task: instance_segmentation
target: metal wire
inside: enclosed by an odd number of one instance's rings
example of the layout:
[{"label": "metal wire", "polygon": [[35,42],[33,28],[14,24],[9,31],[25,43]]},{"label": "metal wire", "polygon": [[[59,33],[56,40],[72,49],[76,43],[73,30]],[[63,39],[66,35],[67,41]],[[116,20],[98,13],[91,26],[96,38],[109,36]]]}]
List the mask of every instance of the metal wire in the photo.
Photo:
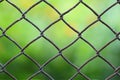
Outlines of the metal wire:
[{"label": "metal wire", "polygon": [[[102,50],[103,50],[112,43],[117,40],[120,40],[120,33],[118,33],[111,28],[112,27],[108,25],[110,24],[105,23],[101,18],[103,15],[113,7],[118,4],[120,4],[120,0],[118,0],[110,6],[100,14],[99,14],[87,4],[82,0],[80,0],[72,7],[68,10],[63,13],[62,13],[50,3],[49,2],[48,0],[40,0],[31,6],[24,12],[18,7],[17,6],[17,5],[13,3],[9,0],[0,0],[0,4],[1,3],[5,1],[9,4],[13,6],[16,10],[18,10],[21,15],[22,15],[19,19],[15,21],[11,24],[4,30],[0,27],[0,31],[2,32],[2,35],[0,35],[0,38],[5,37],[20,49],[20,53],[13,57],[4,64],[0,64],[0,73],[4,72],[6,74],[14,80],[16,80],[18,79],[13,76],[15,75],[13,75],[6,70],[6,66],[8,65],[17,58],[23,55],[34,63],[39,69],[37,72],[28,77],[28,80],[30,80],[34,78],[36,76],[41,73],[47,77],[51,80],[54,80],[54,78],[49,74],[44,71],[44,67],[53,61],[58,57],[61,56],[64,60],[65,61],[76,70],[76,73],[68,79],[70,80],[74,80],[74,79],[77,75],[81,75],[82,76],[87,80],[91,80],[88,76],[81,72],[81,69],[85,66],[90,62],[94,60],[99,57],[101,59],[109,65],[114,71],[114,73],[107,77],[106,76],[106,80],[110,80],[111,79],[115,76],[117,75],[120,76],[119,72],[120,68],[120,67],[116,67],[106,59],[102,56],[100,54]],[[13,25],[14,25],[22,20],[24,20],[23,19],[29,23],[34,27],[40,32],[40,35],[34,39],[26,45],[24,46],[26,47],[21,47],[18,43],[5,33],[9,30],[9,29],[13,27]],[[51,40],[46,36],[44,34],[48,29],[56,23],[60,22],[58,21],[63,21],[71,30],[75,32],[78,36],[74,41],[67,45],[65,47],[61,49]],[[98,50],[88,41],[82,37],[82,34],[87,30],[93,25],[98,22],[99,22],[106,26],[116,37],[105,45],[100,49]],[[80,39],[87,43],[96,53],[96,55],[87,60],[84,64],[79,67],[75,65],[70,61],[63,55],[63,51],[67,49],[74,44]],[[27,18],[26,17],[27,13],[36,6],[42,4],[40,3],[44,3],[53,9],[59,16],[59,18],[46,27],[44,30],[40,30],[39,27]],[[84,5],[87,8],[91,11],[93,12],[93,13],[97,18],[96,20],[91,23],[87,26],[86,25],[85,29],[80,32],[72,27],[64,18],[65,15],[68,14],[80,4]],[[40,38],[43,38],[55,47],[58,52],[57,55],[54,56],[48,60],[42,65],[41,65],[35,60],[30,56],[25,53],[25,51],[29,46]]]}]

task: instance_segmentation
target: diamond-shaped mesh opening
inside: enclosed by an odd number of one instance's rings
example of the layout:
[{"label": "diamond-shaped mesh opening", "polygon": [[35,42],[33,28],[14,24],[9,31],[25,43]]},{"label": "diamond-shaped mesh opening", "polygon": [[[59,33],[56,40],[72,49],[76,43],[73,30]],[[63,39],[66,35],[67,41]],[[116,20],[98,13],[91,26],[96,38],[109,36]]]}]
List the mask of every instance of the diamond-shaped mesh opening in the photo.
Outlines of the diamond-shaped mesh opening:
[{"label": "diamond-shaped mesh opening", "polygon": [[[0,40],[0,63],[5,63],[11,58],[17,54],[18,54],[20,50],[19,49],[17,46],[8,39],[6,37],[2,37]],[[9,45],[8,46],[8,44],[9,44]],[[7,56],[7,57],[6,58],[6,56]]]},{"label": "diamond-shaped mesh opening", "polygon": [[[47,37],[52,41],[58,46],[61,48],[65,47],[67,45],[74,40],[77,36],[77,34],[65,24],[61,21],[55,24],[45,32],[45,36]],[[64,38],[63,39],[63,37],[64,37]]]},{"label": "diamond-shaped mesh opening", "polygon": [[[58,57],[47,65],[45,68],[45,71],[48,73],[55,79],[61,80],[62,79],[68,80],[76,71],[72,66],[65,62],[63,58],[60,56]],[[58,73],[62,73],[63,74],[58,74]],[[54,65],[55,64],[57,65]]]},{"label": "diamond-shaped mesh opening", "polygon": [[120,32],[120,23],[119,25],[120,21],[119,23],[120,19],[120,14],[119,16],[120,10],[120,6],[118,5],[117,5],[113,7],[102,16],[102,20],[106,23],[110,23],[108,25],[114,30],[117,32]]},{"label": "diamond-shaped mesh opening", "polygon": [[115,80],[119,80],[120,75],[119,58],[119,49],[120,45],[119,44],[120,40],[119,17],[119,10],[120,0],[108,0],[110,1],[104,0],[99,1],[91,0],[93,1],[87,0],[25,0],[27,1],[19,0],[0,0],[0,58],[0,80],[6,79],[9,80],[35,80],[33,79],[49,80],[99,80],[97,79],[104,80],[108,80],[112,79]]},{"label": "diamond-shaped mesh opening", "polygon": [[[36,71],[38,70],[38,68],[33,62],[23,55],[20,56],[13,61],[9,64],[7,65],[6,69],[19,80],[24,79],[26,79],[30,76]],[[14,66],[14,71],[13,69]],[[16,64],[17,64],[17,65],[16,66]],[[16,75],[16,73],[17,73],[17,74]],[[20,75],[17,75],[18,74]]]},{"label": "diamond-shaped mesh opening", "polygon": [[115,41],[108,46],[104,49],[101,51],[101,55],[106,59],[112,64],[116,66],[116,67],[120,65],[119,57],[120,55],[120,49],[119,51],[120,46],[120,42],[117,40]]},{"label": "diamond-shaped mesh opening", "polygon": [[95,55],[96,52],[86,43],[82,40],[78,40],[77,42],[70,47],[64,51],[63,50],[63,54],[68,60],[72,61],[70,62],[77,66],[81,66],[82,64],[86,62],[86,60],[87,60]]},{"label": "diamond-shaped mesh opening", "polygon": [[[114,37],[115,39],[115,35],[108,29],[110,28],[108,28],[104,25],[99,22],[98,22],[92,26],[82,34],[84,38],[90,42],[96,49],[100,49],[102,47],[108,42],[112,40]],[[99,37],[96,37],[97,36]]]},{"label": "diamond-shaped mesh opening", "polygon": [[14,0],[12,0],[10,1],[23,11],[27,10],[29,8],[34,4],[40,0],[26,0],[28,1],[24,0],[16,0],[18,1]]},{"label": "diamond-shaped mesh opening", "polygon": [[[66,0],[64,3],[64,0],[56,0],[58,1],[52,0],[48,0],[48,2],[52,5],[59,11],[62,13],[68,10],[72,7],[77,3],[78,3],[78,0]],[[61,6],[62,4],[62,8]]]},{"label": "diamond-shaped mesh opening", "polygon": [[12,26],[6,33],[6,34],[15,40],[19,45],[24,46],[29,42],[38,36],[39,36],[40,33],[39,32],[36,28],[26,21],[25,20],[21,20],[21,21]]},{"label": "diamond-shaped mesh opening", "polygon": [[[101,59],[97,57],[98,58],[96,58],[90,62],[81,69],[81,73],[82,72],[89,77],[91,78],[89,79],[98,79],[103,80],[107,77],[112,73],[113,73],[114,70],[107,64],[102,60]],[[103,70],[104,68],[104,72]],[[102,77],[101,78],[101,76],[102,76]]]},{"label": "diamond-shaped mesh opening", "polygon": [[86,25],[87,26],[96,20],[97,18],[95,14],[94,15],[92,11],[91,11],[86,7],[82,4],[79,4],[78,6],[64,16],[64,19],[75,29],[81,31],[84,29],[85,29]]},{"label": "diamond-shaped mesh opening", "polygon": [[108,0],[110,1],[106,0],[102,0],[98,1],[94,0],[91,1],[87,0],[82,1],[84,2],[88,5],[98,13],[100,14],[101,13],[114,3],[118,1],[115,0]]},{"label": "diamond-shaped mesh opening", "polygon": [[[41,3],[33,8],[31,8],[33,9],[29,11],[26,15],[26,17],[30,20],[41,29],[43,30],[44,29],[47,27],[49,26],[47,25],[49,25],[55,21],[59,18],[59,16],[55,10],[53,9],[48,5],[42,2],[43,3]],[[44,7],[45,5],[45,9]]]},{"label": "diamond-shaped mesh opening", "polygon": [[[1,3],[0,4],[0,25],[3,29],[7,27],[9,26],[7,25],[9,25],[13,22],[19,18],[20,18],[21,15],[20,14],[15,8],[6,2],[5,1]],[[4,22],[5,21],[7,22]]]},{"label": "diamond-shaped mesh opening", "polygon": [[[58,52],[53,45],[49,43],[49,42],[42,38],[40,38],[40,39],[34,42],[34,43],[27,47],[27,49],[25,49],[25,52],[39,63],[42,64],[43,64],[49,59],[57,54]],[[36,48],[36,46],[37,46],[37,47]],[[47,50],[46,51],[46,49],[47,49]]]}]

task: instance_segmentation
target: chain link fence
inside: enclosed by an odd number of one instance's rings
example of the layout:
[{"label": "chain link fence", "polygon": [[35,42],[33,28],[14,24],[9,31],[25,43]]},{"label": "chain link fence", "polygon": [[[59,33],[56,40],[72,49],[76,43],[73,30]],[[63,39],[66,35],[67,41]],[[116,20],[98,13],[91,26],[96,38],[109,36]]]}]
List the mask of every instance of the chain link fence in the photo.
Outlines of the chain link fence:
[{"label": "chain link fence", "polygon": [[[117,67],[114,65],[108,60],[101,55],[101,52],[114,42],[118,40],[119,42],[120,38],[120,33],[116,31],[108,24],[101,19],[109,10],[115,6],[120,4],[120,0],[114,0],[114,2],[101,13],[98,14],[98,12],[88,5],[84,0],[80,0],[76,2],[74,6],[73,6],[63,13],[58,10],[54,5],[49,2],[49,0],[36,0],[36,2],[30,6],[27,10],[23,11],[22,9],[18,7],[18,5],[14,3],[14,0],[0,0],[0,5],[4,3],[6,3],[11,6],[18,11],[18,14],[22,16],[21,17],[13,22],[4,29],[0,23],[0,40],[4,37],[9,41],[13,43],[18,48],[18,52],[15,56],[10,53],[12,56],[11,58],[4,63],[0,63],[0,75],[7,75],[8,78],[12,80],[17,80],[17,77],[10,72],[15,72],[15,67],[16,65],[16,68],[19,63],[14,64],[15,66],[13,67],[12,67],[10,71],[7,68],[8,64],[9,65],[17,59],[23,56],[28,59],[25,60],[32,61],[30,63],[30,64],[34,64],[37,67],[36,70],[27,77],[24,79],[31,80],[43,80],[45,79],[34,78],[37,76],[41,74],[46,78],[45,80],[58,80],[58,79],[57,79],[50,74],[50,73],[43,69],[45,68],[45,67],[54,61],[59,57],[63,57],[61,58],[68,64],[66,65],[73,67],[69,69],[74,69],[75,71],[72,75],[67,78],[70,80],[94,80],[93,78],[88,75],[87,75],[81,71],[82,69],[97,58],[99,58],[112,68],[112,69],[114,72],[108,74],[105,78],[105,80],[115,80],[120,79],[120,74],[119,72],[120,68],[118,65]],[[22,21],[23,20],[32,25],[33,28],[39,32],[39,36],[32,40],[23,47],[13,38],[11,38],[11,36],[6,33],[18,23]],[[47,27],[42,30],[34,23],[35,22],[26,17],[31,10],[35,7],[42,4],[43,2],[46,6],[43,6],[43,8],[47,8],[45,7],[48,6],[53,10],[55,11],[57,15],[59,15],[58,19],[50,23]],[[79,5],[83,5],[83,6],[91,11],[97,18],[97,19],[93,21],[88,25],[83,27],[85,28],[81,31],[78,30],[73,27],[64,17],[72,11]],[[88,59],[80,66],[75,65],[69,58],[65,57],[64,52],[64,51],[68,49],[72,46],[77,43],[78,40],[80,40],[84,41],[87,45],[94,50],[95,54],[96,55],[92,55],[92,57]],[[95,25],[97,23],[101,23],[108,30],[113,33],[115,37],[111,40],[109,41],[103,46],[99,49],[98,49],[88,40],[83,37],[83,34],[89,30],[89,28],[93,27],[94,23]],[[61,48],[52,40],[47,36],[46,35],[46,31],[50,29],[52,27],[57,23],[59,23],[61,21],[72,31],[77,35],[74,39],[73,41]],[[37,41],[41,39],[42,38],[54,47],[57,53],[46,61],[41,65],[40,65],[38,61],[36,61],[33,57],[28,54],[27,54],[25,50],[30,46]],[[66,79],[65,76],[59,79],[60,80],[64,80]],[[20,73],[19,74],[24,75],[25,70],[23,69],[22,73]],[[64,74],[64,72],[62,73],[56,74],[56,76]],[[98,64],[92,65],[95,67],[102,64]],[[78,55],[74,53],[76,52],[75,51],[72,52],[72,55]],[[76,78],[79,74],[82,78]],[[33,55],[40,56],[40,54],[37,54],[37,55],[33,53]],[[26,29],[26,33],[27,31],[30,33],[29,29]],[[104,73],[104,68],[100,70],[101,72],[103,71]],[[90,74],[97,74],[97,72],[95,73],[90,72],[92,73]],[[0,55],[2,55],[2,51],[0,51]],[[61,64],[57,63],[59,64],[54,64],[60,66]],[[15,31],[14,34],[17,34],[17,31]],[[9,47],[9,43],[6,42],[6,43]],[[29,71],[30,70],[34,69],[30,67]],[[100,77],[104,77],[100,74],[99,75]],[[118,78],[115,79],[113,78],[117,76]],[[66,1],[63,2],[67,5]],[[7,13],[9,16],[9,10]],[[24,66],[26,64],[20,64],[22,65]],[[1,78],[0,80],[4,80],[4,77],[3,79]],[[6,57],[10,55],[5,55]],[[52,70],[54,68],[51,68],[51,72]],[[10,10],[11,13],[13,11],[11,10]],[[6,25],[7,19],[6,22],[4,22]],[[101,80],[99,79],[94,79],[97,80]],[[11,48],[9,49],[13,49],[15,48]],[[60,41],[63,40],[62,38]],[[41,53],[44,54],[45,52]],[[18,78],[21,80],[23,79]],[[50,12],[51,14],[53,13],[51,12]],[[77,16],[79,16],[78,15],[74,15]],[[23,34],[25,34],[24,31]],[[18,38],[20,37],[18,36],[17,36]],[[84,45],[81,46],[84,47]],[[90,70],[91,71],[89,68],[88,71]],[[25,3],[20,3],[23,4]],[[1,10],[0,13],[2,12]],[[13,16],[15,15],[14,13]],[[18,74],[18,73],[14,73],[17,74]],[[72,0],[68,0],[70,1]],[[25,5],[27,5],[26,3]],[[5,12],[4,14],[6,14]],[[78,14],[80,15],[82,14]],[[50,16],[49,14],[48,16]],[[81,22],[80,24],[82,24]],[[93,38],[92,40],[94,40]],[[96,43],[95,41],[94,43]],[[2,48],[1,46],[0,48]],[[26,62],[27,65],[27,61]],[[78,62],[80,62],[79,60]],[[65,69],[67,69],[66,67]],[[66,70],[62,70],[64,71]],[[62,8],[62,5],[61,6]],[[2,21],[2,18],[1,19]],[[39,24],[39,21],[38,22]],[[24,24],[23,25],[24,27]],[[47,48],[47,45],[46,46]],[[87,57],[87,54],[86,55]],[[107,74],[107,71],[106,72]]]}]

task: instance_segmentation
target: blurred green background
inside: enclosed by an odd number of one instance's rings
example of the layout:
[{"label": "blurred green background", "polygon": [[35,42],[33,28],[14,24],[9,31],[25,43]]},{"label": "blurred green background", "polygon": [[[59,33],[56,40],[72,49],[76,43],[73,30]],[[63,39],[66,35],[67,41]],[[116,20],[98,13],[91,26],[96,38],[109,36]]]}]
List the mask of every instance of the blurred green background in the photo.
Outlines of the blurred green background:
[{"label": "blurred green background", "polygon": [[[28,22],[24,19],[13,25],[10,29],[7,30],[6,35],[8,36],[18,43],[22,48],[26,46],[26,44],[27,44],[34,39],[39,36],[40,32]],[[36,6],[29,11],[26,15],[26,18],[30,20],[32,22],[37,26],[38,26],[40,30],[44,30],[47,26],[59,18],[59,15],[49,6],[46,3],[42,2]],[[76,39],[78,35],[72,30],[61,20],[52,26],[47,30],[45,31],[44,35],[52,41],[61,49],[68,45],[69,44]],[[87,61],[87,60],[96,55],[96,53],[86,42],[81,39],[80,38],[77,42],[65,50],[63,52],[64,57],[68,59],[70,62],[79,67]],[[40,38],[25,49],[25,53],[31,57],[35,60],[41,65],[42,65],[49,59],[58,54],[58,50],[45,39],[44,38]],[[106,26],[99,22],[97,22],[82,34],[83,38],[90,42],[97,50],[100,50],[103,46],[116,37]],[[64,16],[64,20],[72,26],[72,27],[80,32],[81,31],[87,26],[98,18],[87,8],[82,4],[80,4],[74,9],[65,15]],[[23,55],[21,55],[13,61],[8,65],[7,64],[6,70],[13,75],[19,80],[25,80],[30,76],[39,70],[39,69],[33,62]],[[76,70],[70,65],[61,57],[59,56],[47,65],[44,67],[44,71],[51,75],[55,80],[67,80],[76,73]],[[105,61],[98,57],[93,60],[94,61],[89,62],[86,66],[81,69],[81,72],[88,76],[92,80],[103,80],[114,72],[114,71]],[[11,24],[15,21],[21,17],[21,15],[19,11],[18,11],[6,1],[4,1],[0,3],[0,27],[4,30]],[[20,49],[17,46],[4,36],[0,38],[0,64],[4,64],[8,61],[15,56],[20,53]],[[116,40],[103,50],[100,53],[103,57],[116,67],[120,66],[120,41]],[[101,18],[104,22],[108,24],[116,33],[120,32],[120,5],[118,4],[112,8],[104,14]],[[110,6],[117,1],[115,0],[82,0],[87,4],[99,14],[100,14]],[[79,0],[45,0],[48,2],[52,5],[62,13],[63,13],[75,5]],[[11,2],[17,6],[24,12],[32,5],[39,1],[40,0],[10,0],[10,2]],[[40,73],[31,80],[49,80],[46,76],[41,73]],[[2,72],[1,74],[0,72],[0,80],[12,80],[9,76]],[[73,80],[86,80],[80,75],[79,75]],[[116,75],[112,80],[119,80],[120,78],[120,77]],[[2,31],[0,29],[0,35],[2,35]]]}]

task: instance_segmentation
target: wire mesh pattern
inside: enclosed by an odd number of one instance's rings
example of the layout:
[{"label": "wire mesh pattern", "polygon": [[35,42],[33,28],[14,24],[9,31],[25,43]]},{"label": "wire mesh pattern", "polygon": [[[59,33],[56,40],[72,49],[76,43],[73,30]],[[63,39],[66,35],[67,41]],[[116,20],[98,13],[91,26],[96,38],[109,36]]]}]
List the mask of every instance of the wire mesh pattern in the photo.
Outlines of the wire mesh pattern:
[{"label": "wire mesh pattern", "polygon": [[[35,3],[31,6],[24,12],[14,3],[10,0],[0,0],[0,4],[5,1],[16,9],[21,15],[21,17],[17,20],[15,21],[11,24],[4,30],[0,27],[0,31],[2,32],[2,35],[0,35],[0,40],[3,37],[5,37],[15,45],[19,48],[20,52],[15,56],[14,56],[4,64],[0,64],[0,73],[4,73],[10,77],[11,79],[16,80],[17,80],[17,78],[6,70],[6,68],[9,64],[22,55],[23,55],[34,63],[39,69],[39,70],[30,76],[29,75],[28,80],[31,80],[36,76],[41,73],[46,76],[49,80],[55,80],[51,75],[44,71],[44,67],[53,61],[58,57],[61,56],[64,60],[66,62],[76,70],[76,73],[69,78],[69,80],[74,80],[77,75],[81,75],[86,80],[92,80],[92,79],[88,77],[88,76],[81,72],[81,69],[87,65],[90,62],[99,57],[101,59],[107,64],[114,70],[114,73],[106,77],[106,80],[110,80],[117,75],[118,76],[120,77],[120,72],[119,74],[120,67],[116,67],[106,59],[102,56],[100,54],[101,51],[103,50],[112,43],[117,40],[120,40],[120,33],[117,32],[113,30],[109,24],[105,23],[101,18],[103,15],[113,7],[120,4],[120,0],[117,0],[105,10],[100,14],[99,14],[87,4],[83,1],[85,0],[80,0],[72,7],[68,10],[63,13],[62,13],[55,7],[50,3],[49,4],[49,0],[39,0],[39,1]],[[82,37],[82,34],[96,23],[99,22],[106,26],[116,37],[102,47],[101,49],[97,50],[89,41]],[[6,33],[9,29],[13,27],[16,23],[21,22],[19,21],[24,20],[31,24],[37,30],[38,30],[40,35],[27,44],[23,47],[22,47],[14,40],[9,36]],[[63,51],[67,49],[78,41],[79,39],[83,40],[86,43],[96,52],[96,55],[87,60],[84,64],[79,67],[74,64],[68,59],[63,55]],[[68,27],[78,35],[74,41],[67,45],[63,48],[62,49],[57,46],[53,41],[46,36],[45,37],[45,32],[51,27],[55,24],[59,22],[60,21],[61,21],[65,23]],[[40,3],[44,3],[53,9],[59,16],[59,18],[47,26],[44,30],[40,30],[39,27],[26,17],[27,13],[31,10],[36,6],[42,4]],[[36,42],[36,41],[41,38],[43,38],[47,41],[53,46],[55,47],[58,52],[57,54],[48,60],[42,65],[41,65],[33,58],[27,54],[26,55],[25,51],[32,43]],[[81,4],[83,5],[87,8],[98,18],[83,29],[85,30],[79,31],[77,30],[67,22],[64,18],[64,16],[76,8],[76,7]]]}]

